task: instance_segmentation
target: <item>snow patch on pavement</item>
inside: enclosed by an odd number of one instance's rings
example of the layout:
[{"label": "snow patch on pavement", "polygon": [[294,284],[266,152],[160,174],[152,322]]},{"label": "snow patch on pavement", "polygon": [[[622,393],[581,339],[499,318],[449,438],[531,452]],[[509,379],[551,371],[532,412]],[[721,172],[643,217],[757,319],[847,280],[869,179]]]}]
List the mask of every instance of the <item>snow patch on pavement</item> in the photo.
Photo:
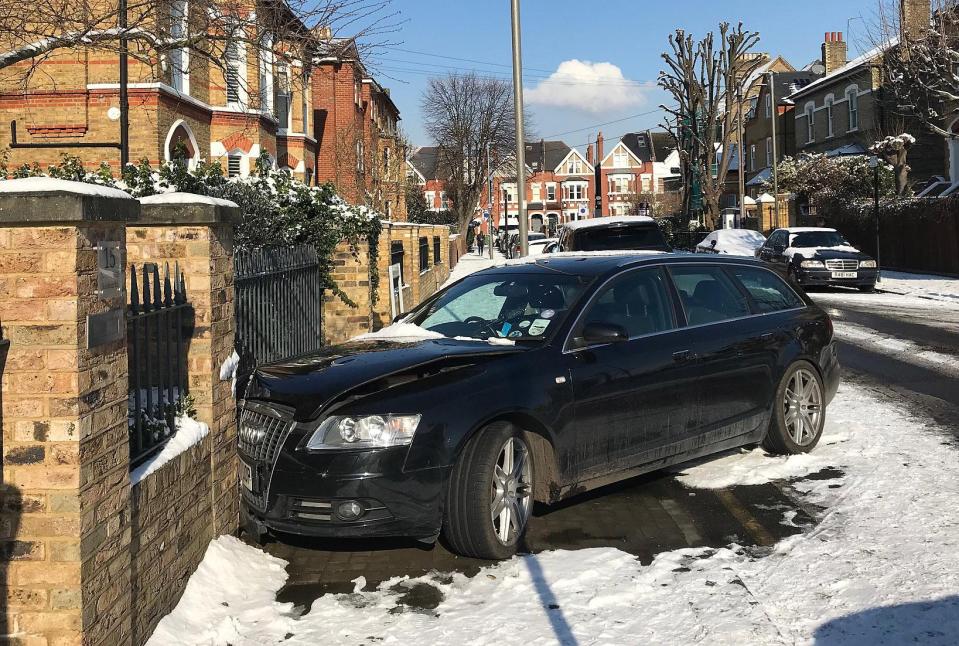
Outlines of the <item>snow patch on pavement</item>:
[{"label": "snow patch on pavement", "polygon": [[877,288],[883,291],[906,295],[919,296],[929,299],[939,300],[959,304],[959,278],[951,278],[942,276],[882,270],[881,275],[881,281],[877,284]]},{"label": "snow patch on pavement", "polygon": [[[549,552],[516,558],[484,569],[476,577],[432,575],[386,581],[375,590],[321,596],[304,616],[295,620],[288,604],[277,604],[274,596],[285,581],[281,561],[226,536],[215,541],[177,608],[161,622],[151,643],[260,645],[265,644],[352,644],[370,641],[398,644],[462,643],[528,646],[559,643],[603,644],[696,643],[763,645],[829,643],[869,646],[911,643],[951,646],[959,641],[959,565],[954,556],[959,548],[959,452],[952,437],[866,389],[845,384],[828,410],[826,434],[810,458],[761,458],[752,451],[720,459],[739,473],[737,483],[792,478],[810,469],[826,466],[843,471],[843,479],[794,479],[789,486],[825,510],[814,529],[783,540],[769,551],[731,546],[719,549],[691,548],[661,553],[646,567],[633,556],[611,548]],[[418,584],[435,588],[443,599],[435,609],[424,611],[403,606],[397,591]],[[721,485],[719,477],[699,471],[699,484]],[[686,484],[693,483],[698,466],[685,470]]]},{"label": "snow patch on pavement", "polygon": [[[770,456],[763,448],[751,449],[742,449],[697,461],[677,468],[676,477],[684,485],[691,488],[710,489],[718,489],[741,485],[754,485],[800,477],[816,472],[830,465],[829,460],[814,453],[790,456]],[[842,436],[824,436],[819,445],[842,441]]]}]

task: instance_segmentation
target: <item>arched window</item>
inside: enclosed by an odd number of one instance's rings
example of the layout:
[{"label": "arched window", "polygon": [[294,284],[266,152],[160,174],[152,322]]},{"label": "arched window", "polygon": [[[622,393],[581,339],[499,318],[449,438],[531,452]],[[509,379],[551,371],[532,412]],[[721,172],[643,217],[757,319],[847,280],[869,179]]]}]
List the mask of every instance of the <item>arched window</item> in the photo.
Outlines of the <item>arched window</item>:
[{"label": "arched window", "polygon": [[165,161],[182,162],[189,168],[193,168],[199,159],[197,142],[192,130],[184,120],[177,120],[172,126],[167,136],[164,151]]}]

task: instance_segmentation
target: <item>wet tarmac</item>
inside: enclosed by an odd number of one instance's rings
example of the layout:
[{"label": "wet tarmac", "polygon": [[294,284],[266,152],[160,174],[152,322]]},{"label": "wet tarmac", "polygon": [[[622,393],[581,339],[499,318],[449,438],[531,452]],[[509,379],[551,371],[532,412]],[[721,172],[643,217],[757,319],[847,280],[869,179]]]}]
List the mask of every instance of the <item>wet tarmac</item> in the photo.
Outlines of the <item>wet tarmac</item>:
[{"label": "wet tarmac", "polygon": [[[820,511],[805,504],[787,482],[712,490],[688,489],[668,473],[660,472],[612,485],[550,507],[536,506],[522,551],[528,553],[559,549],[572,550],[610,546],[635,555],[646,564],[659,552],[687,547],[724,547],[734,543],[761,553],[783,538],[812,528]],[[442,579],[455,572],[475,577],[488,562],[461,557],[449,552],[440,541],[432,546],[405,540],[324,540],[284,536],[265,545],[266,551],[289,562],[289,583],[279,594],[278,601],[293,602],[307,613],[313,600],[326,593],[353,593],[358,576],[364,578],[367,591],[392,578],[429,576]],[[430,611],[442,601],[441,591],[427,583],[399,582],[391,586],[398,599],[395,611]],[[827,469],[806,477],[819,480],[834,479],[841,483],[842,471]]]}]

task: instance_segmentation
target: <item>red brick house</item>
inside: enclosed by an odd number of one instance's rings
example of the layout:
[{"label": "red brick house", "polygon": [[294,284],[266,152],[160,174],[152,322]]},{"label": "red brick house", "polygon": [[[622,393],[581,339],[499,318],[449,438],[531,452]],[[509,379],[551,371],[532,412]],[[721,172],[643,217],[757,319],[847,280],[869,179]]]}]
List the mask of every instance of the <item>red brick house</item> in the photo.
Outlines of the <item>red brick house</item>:
[{"label": "red brick house", "polygon": [[[279,168],[289,168],[296,176],[309,181],[313,174],[316,143],[311,134],[312,97],[303,88],[310,83],[310,64],[280,56],[283,45],[265,41],[270,53],[239,40],[226,46],[224,67],[216,65],[186,49],[174,50],[150,66],[131,56],[129,64],[130,161],[147,160],[155,166],[172,159],[182,143],[190,166],[203,159],[218,160],[229,175],[248,175],[261,153],[266,152]],[[0,148],[10,148],[8,163],[11,167],[38,162],[43,166],[59,161],[63,152],[79,156],[92,169],[102,161],[119,168],[119,57],[115,52],[91,47],[57,50],[42,60],[30,60],[6,70],[0,88]],[[59,144],[54,147],[11,147],[12,135],[6,124],[16,121],[18,144]],[[108,144],[96,147],[77,147],[95,143]],[[186,13],[188,4],[178,0]],[[32,74],[25,73],[32,66],[37,67]]]},{"label": "red brick house", "polygon": [[406,220],[404,190],[406,149],[396,127],[401,113],[390,97],[389,91],[368,75],[353,41],[334,41],[331,53],[315,60],[311,86],[312,103],[314,109],[313,132],[318,145],[316,153],[317,183],[333,182],[342,196],[353,203],[370,205],[386,215],[388,219]]}]

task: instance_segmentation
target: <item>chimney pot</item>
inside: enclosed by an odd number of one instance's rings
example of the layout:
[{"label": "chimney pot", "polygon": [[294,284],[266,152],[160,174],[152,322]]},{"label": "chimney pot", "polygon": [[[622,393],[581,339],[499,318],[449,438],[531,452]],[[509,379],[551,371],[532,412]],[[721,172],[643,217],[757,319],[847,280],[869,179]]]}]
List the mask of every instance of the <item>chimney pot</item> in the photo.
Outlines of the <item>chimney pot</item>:
[{"label": "chimney pot", "polygon": [[843,42],[843,32],[837,32],[837,42]]}]

